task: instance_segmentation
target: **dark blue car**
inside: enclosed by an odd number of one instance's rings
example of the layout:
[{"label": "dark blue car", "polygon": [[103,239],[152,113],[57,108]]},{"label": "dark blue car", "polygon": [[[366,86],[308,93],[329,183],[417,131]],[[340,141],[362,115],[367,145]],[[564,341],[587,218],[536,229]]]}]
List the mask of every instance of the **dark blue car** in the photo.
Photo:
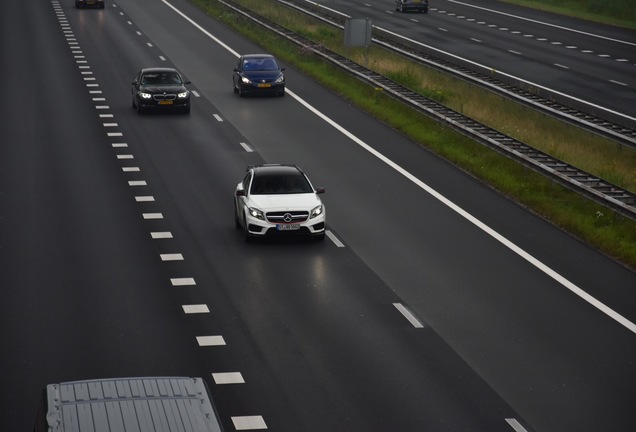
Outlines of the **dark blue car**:
[{"label": "dark blue car", "polygon": [[283,71],[285,70],[278,62],[274,56],[267,54],[246,54],[239,57],[237,66],[234,68],[233,79],[233,91],[241,96],[252,94],[272,94],[280,96],[284,96],[285,92],[285,79]]}]

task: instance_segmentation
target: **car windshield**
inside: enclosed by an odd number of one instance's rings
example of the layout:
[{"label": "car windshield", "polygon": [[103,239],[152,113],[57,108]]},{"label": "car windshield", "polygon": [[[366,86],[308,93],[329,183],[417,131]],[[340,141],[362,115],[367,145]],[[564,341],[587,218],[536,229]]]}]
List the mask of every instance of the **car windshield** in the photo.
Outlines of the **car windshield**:
[{"label": "car windshield", "polygon": [[243,70],[250,71],[270,71],[279,69],[278,65],[274,59],[270,57],[263,58],[247,58],[243,60]]},{"label": "car windshield", "polygon": [[174,72],[153,72],[151,73],[145,73],[141,80],[141,84],[146,85],[178,85],[183,83],[178,73]]},{"label": "car windshield", "polygon": [[271,174],[259,173],[254,179],[251,186],[251,194],[256,195],[284,194],[313,193],[313,189],[304,176],[298,173],[284,174],[279,173]]}]

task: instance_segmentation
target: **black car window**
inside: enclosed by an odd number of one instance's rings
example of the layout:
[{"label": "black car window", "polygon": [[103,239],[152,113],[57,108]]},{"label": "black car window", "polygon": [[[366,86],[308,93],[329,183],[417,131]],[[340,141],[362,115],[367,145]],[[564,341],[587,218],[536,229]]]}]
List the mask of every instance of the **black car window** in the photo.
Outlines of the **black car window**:
[{"label": "black car window", "polygon": [[243,70],[250,71],[266,71],[277,70],[279,69],[278,65],[274,59],[269,57],[267,58],[255,58],[245,59],[243,63]]},{"label": "black car window", "polygon": [[174,72],[156,72],[151,73],[145,73],[141,80],[141,84],[146,85],[162,85],[181,84],[182,81],[178,73]]},{"label": "black car window", "polygon": [[313,193],[313,190],[307,180],[302,174],[298,173],[281,174],[281,173],[272,174],[264,173],[260,173],[254,177],[251,188],[251,194],[258,195],[280,194]]}]

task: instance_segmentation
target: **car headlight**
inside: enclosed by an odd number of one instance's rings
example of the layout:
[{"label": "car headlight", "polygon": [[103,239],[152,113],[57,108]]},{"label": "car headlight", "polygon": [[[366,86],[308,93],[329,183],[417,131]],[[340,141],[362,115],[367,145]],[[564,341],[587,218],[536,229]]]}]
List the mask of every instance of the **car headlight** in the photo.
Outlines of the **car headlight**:
[{"label": "car headlight", "polygon": [[140,92],[138,93],[139,97],[140,97],[144,99],[149,99],[153,96],[151,94],[143,92]]},{"label": "car headlight", "polygon": [[320,205],[311,210],[310,217],[310,218],[314,218],[322,214],[323,212],[323,207],[324,206]]},{"label": "car headlight", "polygon": [[284,75],[282,74],[276,79],[275,83],[280,83],[284,82]]},{"label": "car headlight", "polygon": [[181,99],[187,98],[187,97],[189,93],[188,91],[183,91],[185,92],[178,93],[177,96],[180,100]]},{"label": "car headlight", "polygon": [[250,84],[251,82],[247,77],[243,76],[241,76],[241,81],[245,84]]},{"label": "car headlight", "polygon": [[248,208],[248,211],[251,216],[258,219],[265,220],[264,213],[261,211],[257,209],[253,208]]}]

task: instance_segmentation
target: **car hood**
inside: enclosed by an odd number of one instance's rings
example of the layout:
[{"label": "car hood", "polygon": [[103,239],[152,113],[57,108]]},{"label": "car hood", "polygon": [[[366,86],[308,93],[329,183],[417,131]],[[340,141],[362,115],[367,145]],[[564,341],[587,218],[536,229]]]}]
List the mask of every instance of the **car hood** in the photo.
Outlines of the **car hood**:
[{"label": "car hood", "polygon": [[145,85],[140,87],[140,90],[145,91],[151,93],[161,93],[165,92],[170,93],[177,93],[181,92],[186,91],[185,86],[181,85]]},{"label": "car hood", "polygon": [[288,194],[266,195],[251,195],[249,201],[249,205],[264,211],[274,211],[297,210],[303,209],[309,211],[322,203],[316,194],[312,193],[305,194]]},{"label": "car hood", "polygon": [[271,81],[277,79],[282,73],[277,70],[272,71],[242,71],[242,75],[246,77],[252,81],[260,81],[264,80],[267,81]]}]

